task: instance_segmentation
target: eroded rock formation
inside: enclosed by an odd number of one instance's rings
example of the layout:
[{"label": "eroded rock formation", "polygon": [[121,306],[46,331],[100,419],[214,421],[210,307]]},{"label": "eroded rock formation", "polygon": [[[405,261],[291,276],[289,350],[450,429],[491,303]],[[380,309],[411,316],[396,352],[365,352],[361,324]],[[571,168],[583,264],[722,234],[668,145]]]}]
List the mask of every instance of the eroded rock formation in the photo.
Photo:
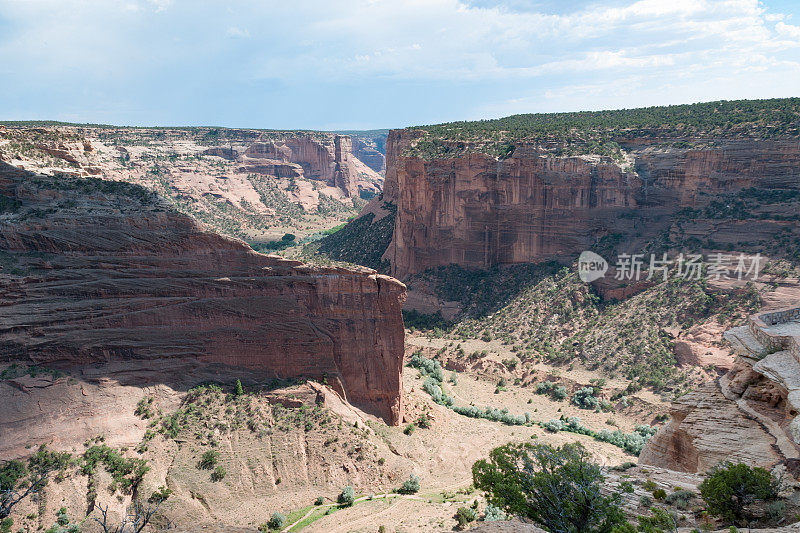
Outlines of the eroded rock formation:
[{"label": "eroded rock formation", "polygon": [[119,182],[41,176],[0,164],[0,361],[20,360],[59,369],[123,360],[192,361],[238,369],[263,379],[305,377],[328,381],[350,402],[395,424],[402,418],[403,325],[400,312],[405,296],[404,284],[368,269],[322,268],[255,253],[242,243],[200,229],[192,219],[169,209],[144,188]]},{"label": "eroded rock formation", "polygon": [[671,421],[648,442],[640,457],[640,463],[687,472],[704,472],[723,461],[732,461],[770,468],[783,463],[795,477],[800,473],[800,421],[797,417],[800,407],[800,309],[796,307],[753,315],[747,325],[729,330],[725,336],[739,355],[732,369],[715,383],[710,383],[674,402],[670,411]]},{"label": "eroded rock formation", "polygon": [[[683,208],[704,206],[717,195],[749,187],[797,189],[800,184],[800,142],[791,139],[779,140],[724,139],[715,141],[691,139],[692,148],[673,140],[664,143],[658,139],[615,139],[622,148],[621,159],[595,155],[564,156],[551,146],[517,144],[508,158],[500,159],[478,153],[430,159],[405,154],[424,133],[419,130],[391,131],[387,148],[387,168],[384,199],[397,205],[394,236],[385,256],[391,263],[393,275],[402,279],[431,267],[455,263],[465,267],[486,268],[494,265],[573,257],[607,237],[639,252],[641,245],[670,226],[674,214]],[[742,227],[731,227],[729,233],[741,236]],[[752,232],[770,231],[755,224]]]},{"label": "eroded rock formation", "polygon": [[324,181],[327,185],[339,188],[348,196],[358,196],[360,188],[363,189],[368,185],[359,180],[359,167],[352,153],[352,142],[349,136],[339,135],[323,138],[313,138],[309,136],[298,135],[279,140],[254,143],[247,148],[241,159],[247,169],[281,177],[304,176],[308,178]]},{"label": "eroded rock formation", "polygon": [[373,144],[369,144],[360,139],[353,139],[353,154],[368,167],[377,172],[383,172],[386,168],[386,158],[379,148]]}]

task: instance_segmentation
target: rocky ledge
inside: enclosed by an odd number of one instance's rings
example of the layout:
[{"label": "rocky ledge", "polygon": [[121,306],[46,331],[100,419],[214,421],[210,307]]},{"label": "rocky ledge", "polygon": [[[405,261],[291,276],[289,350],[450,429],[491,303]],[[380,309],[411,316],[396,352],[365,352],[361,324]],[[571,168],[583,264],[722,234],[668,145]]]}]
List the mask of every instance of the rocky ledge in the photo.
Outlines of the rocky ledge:
[{"label": "rocky ledge", "polygon": [[770,468],[781,464],[796,477],[800,474],[800,352],[800,308],[792,307],[752,315],[746,325],[731,329],[724,334],[738,356],[733,368],[717,381],[679,399],[672,405],[670,422],[650,440],[640,456],[640,463],[687,472],[703,472],[726,460]]}]

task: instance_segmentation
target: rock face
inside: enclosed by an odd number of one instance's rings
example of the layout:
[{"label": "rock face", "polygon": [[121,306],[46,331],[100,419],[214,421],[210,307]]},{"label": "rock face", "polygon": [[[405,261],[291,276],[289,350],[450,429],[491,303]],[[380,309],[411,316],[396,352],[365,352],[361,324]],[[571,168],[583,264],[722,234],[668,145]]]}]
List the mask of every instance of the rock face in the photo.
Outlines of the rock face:
[{"label": "rock face", "polygon": [[280,177],[303,176],[313,179],[324,181],[327,185],[339,188],[349,197],[359,195],[359,187],[357,181],[358,173],[352,153],[352,142],[349,136],[335,135],[330,138],[316,139],[309,136],[300,136],[288,137],[279,141],[257,142],[249,146],[244,153],[242,160],[248,167],[259,173],[263,167],[268,169],[266,173]]},{"label": "rock face", "polygon": [[794,307],[750,316],[749,324],[726,332],[726,337],[739,355],[732,369],[716,383],[708,384],[674,402],[671,411],[671,421],[649,441],[640,456],[640,463],[688,472],[704,472],[722,461],[734,461],[769,468],[783,463],[796,478],[800,471],[800,420],[796,417],[800,411],[800,342],[800,308]]},{"label": "rock face", "polygon": [[263,379],[305,377],[328,381],[350,402],[397,425],[402,416],[401,383],[404,334],[400,310],[405,298],[405,285],[368,269],[318,268],[252,252],[245,244],[203,231],[189,218],[170,210],[145,189],[125,183],[41,176],[0,164],[0,361],[22,360],[59,369],[126,359],[142,361],[188,360],[234,368]]},{"label": "rock face", "polygon": [[746,187],[797,189],[800,184],[800,143],[795,140],[769,140],[729,139],[715,142],[691,140],[698,148],[682,148],[677,142],[660,143],[658,139],[618,139],[625,161],[596,155],[556,156],[553,147],[518,143],[509,157],[502,160],[478,153],[450,158],[427,159],[403,154],[424,134],[418,130],[391,131],[387,147],[387,167],[384,198],[398,206],[393,240],[385,256],[392,264],[392,274],[401,279],[431,267],[455,263],[465,267],[486,268],[499,264],[540,261],[574,256],[606,237],[634,246],[670,227],[672,215],[682,208],[704,206],[716,194],[737,191]]},{"label": "rock face", "polygon": [[367,143],[360,139],[353,139],[353,154],[368,167],[377,172],[383,172],[386,168],[386,158],[384,154],[379,151],[378,147]]}]

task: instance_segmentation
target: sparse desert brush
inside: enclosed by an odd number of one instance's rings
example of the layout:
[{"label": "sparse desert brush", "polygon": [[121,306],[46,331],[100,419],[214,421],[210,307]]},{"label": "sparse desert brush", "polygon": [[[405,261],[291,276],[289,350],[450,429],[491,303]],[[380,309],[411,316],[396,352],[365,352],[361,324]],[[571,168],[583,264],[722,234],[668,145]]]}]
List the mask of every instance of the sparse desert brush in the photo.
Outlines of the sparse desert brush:
[{"label": "sparse desert brush", "polygon": [[203,469],[210,470],[216,466],[219,459],[219,452],[215,450],[206,450],[203,454],[198,462],[198,468]]},{"label": "sparse desert brush", "polygon": [[211,480],[217,482],[215,481],[220,481],[225,478],[226,474],[226,472],[225,468],[220,465],[216,467],[213,471],[211,475]]},{"label": "sparse desert brush", "polygon": [[419,477],[411,473],[409,477],[401,486],[397,491],[398,493],[403,494],[414,494],[418,492],[420,488],[420,483]]},{"label": "sparse desert brush", "polygon": [[337,498],[337,502],[343,507],[352,506],[355,502],[355,495],[354,490],[352,486],[349,485],[344,487],[344,488]]}]

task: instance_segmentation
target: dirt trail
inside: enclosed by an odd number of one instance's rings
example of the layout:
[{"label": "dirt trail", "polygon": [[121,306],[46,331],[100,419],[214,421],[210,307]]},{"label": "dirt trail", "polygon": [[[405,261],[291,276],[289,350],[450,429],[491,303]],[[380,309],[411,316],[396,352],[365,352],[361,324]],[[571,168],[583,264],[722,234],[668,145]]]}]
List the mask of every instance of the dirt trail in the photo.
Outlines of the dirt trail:
[{"label": "dirt trail", "polygon": [[[371,496],[372,500],[386,499],[393,498],[400,499],[424,501],[426,499],[416,495],[406,495],[398,493],[384,493]],[[346,531],[350,528],[365,520],[374,518],[375,516],[379,516],[387,511],[393,506],[395,502],[391,501],[389,507],[378,513],[362,519],[351,520],[344,525],[336,529],[330,530],[330,532],[339,531]],[[304,515],[294,522],[285,527],[282,532],[287,532],[304,520],[314,512],[321,508],[329,508],[338,506],[338,504],[327,504],[316,506],[311,509]],[[354,500],[353,504],[369,500],[370,496],[362,496]],[[453,486],[462,486],[461,484]]]}]

